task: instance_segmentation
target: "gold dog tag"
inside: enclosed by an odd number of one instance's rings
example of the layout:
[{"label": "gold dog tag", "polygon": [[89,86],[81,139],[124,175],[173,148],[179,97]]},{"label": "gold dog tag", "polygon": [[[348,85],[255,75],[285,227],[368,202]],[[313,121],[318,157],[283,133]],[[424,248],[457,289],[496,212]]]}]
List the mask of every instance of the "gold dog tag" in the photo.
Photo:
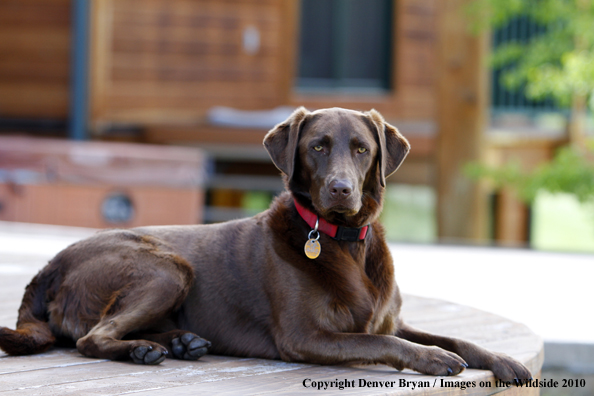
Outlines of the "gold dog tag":
[{"label": "gold dog tag", "polygon": [[304,247],[304,250],[307,257],[311,259],[316,259],[320,254],[321,250],[321,246],[319,242],[315,239],[309,239],[306,243]]}]

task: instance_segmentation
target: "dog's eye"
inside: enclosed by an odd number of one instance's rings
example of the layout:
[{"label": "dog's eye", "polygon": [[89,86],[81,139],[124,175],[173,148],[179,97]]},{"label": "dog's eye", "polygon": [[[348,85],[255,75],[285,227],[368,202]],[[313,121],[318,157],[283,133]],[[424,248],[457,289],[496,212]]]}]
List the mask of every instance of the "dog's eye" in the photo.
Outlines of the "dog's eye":
[{"label": "dog's eye", "polygon": [[314,150],[319,152],[323,150],[323,146],[319,145],[318,146],[314,146]]},{"label": "dog's eye", "polygon": [[362,153],[361,154],[366,152],[368,150],[364,147],[360,147],[359,149],[358,147],[358,153]]}]

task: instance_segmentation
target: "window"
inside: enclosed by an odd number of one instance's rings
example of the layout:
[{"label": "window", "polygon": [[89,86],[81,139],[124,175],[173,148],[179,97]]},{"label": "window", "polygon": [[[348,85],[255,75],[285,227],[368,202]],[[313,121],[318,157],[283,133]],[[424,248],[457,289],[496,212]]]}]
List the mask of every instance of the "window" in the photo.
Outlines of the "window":
[{"label": "window", "polygon": [[299,63],[297,85],[299,89],[330,91],[334,90],[382,92],[390,88],[392,37],[392,23],[393,15],[392,0],[301,0],[301,9]]}]

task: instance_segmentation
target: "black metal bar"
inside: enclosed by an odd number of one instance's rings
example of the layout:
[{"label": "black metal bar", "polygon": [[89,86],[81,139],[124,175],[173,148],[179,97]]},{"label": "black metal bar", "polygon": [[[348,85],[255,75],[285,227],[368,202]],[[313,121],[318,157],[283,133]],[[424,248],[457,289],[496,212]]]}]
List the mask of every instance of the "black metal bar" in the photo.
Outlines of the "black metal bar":
[{"label": "black metal bar", "polygon": [[88,55],[89,19],[89,0],[73,0],[72,5],[73,9],[72,40],[71,73],[69,137],[74,140],[84,140],[88,138],[87,128],[88,114]]}]

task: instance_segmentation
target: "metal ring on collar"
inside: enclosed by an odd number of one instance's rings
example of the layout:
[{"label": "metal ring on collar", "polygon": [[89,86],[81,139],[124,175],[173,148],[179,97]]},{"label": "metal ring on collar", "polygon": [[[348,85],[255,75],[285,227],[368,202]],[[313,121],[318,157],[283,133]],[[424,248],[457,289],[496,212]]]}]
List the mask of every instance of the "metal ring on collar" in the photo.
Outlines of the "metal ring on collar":
[{"label": "metal ring on collar", "polygon": [[315,238],[316,242],[320,237],[320,234],[318,230],[319,221],[319,217],[316,218],[316,223],[314,229],[310,231],[310,232],[308,235],[308,239],[312,239],[312,233],[317,233],[317,237]]}]

